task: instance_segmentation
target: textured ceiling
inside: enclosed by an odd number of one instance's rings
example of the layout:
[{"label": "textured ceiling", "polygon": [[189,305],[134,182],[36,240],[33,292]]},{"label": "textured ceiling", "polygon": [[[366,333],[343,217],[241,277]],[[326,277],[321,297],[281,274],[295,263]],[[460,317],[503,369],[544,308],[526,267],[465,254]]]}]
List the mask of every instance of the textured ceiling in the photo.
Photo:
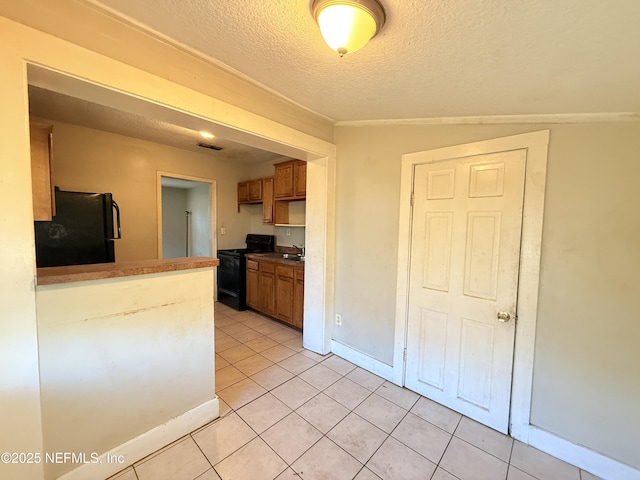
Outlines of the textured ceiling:
[{"label": "textured ceiling", "polygon": [[[257,163],[275,160],[283,156],[221,138],[207,140],[201,137],[197,131],[165,122],[143,115],[138,115],[30,85],[29,90],[29,109],[32,116],[114,133],[192,151],[222,159],[246,163]],[[198,147],[199,142],[223,147],[219,151]]]},{"label": "textured ceiling", "polygon": [[507,115],[623,112],[640,112],[640,0],[456,0],[380,0],[386,9],[387,22],[380,34],[361,50],[341,58],[325,45],[310,14],[307,0],[88,0],[92,4],[189,47],[230,67],[291,100],[335,121],[342,121]]}]

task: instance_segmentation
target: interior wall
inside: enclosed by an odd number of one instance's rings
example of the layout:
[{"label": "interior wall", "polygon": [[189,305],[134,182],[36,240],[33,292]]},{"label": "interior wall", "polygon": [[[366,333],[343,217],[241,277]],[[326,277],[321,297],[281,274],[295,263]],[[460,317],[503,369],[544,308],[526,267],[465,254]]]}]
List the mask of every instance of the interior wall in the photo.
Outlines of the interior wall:
[{"label": "interior wall", "polygon": [[162,254],[163,258],[174,258],[186,256],[186,217],[184,212],[188,210],[187,201],[187,189],[162,186]]},{"label": "interior wall", "polygon": [[[102,455],[194,408],[215,398],[214,374],[213,303],[213,268],[202,269],[38,287],[37,294],[39,341],[40,348],[44,446],[43,452],[83,452],[89,460],[92,452]],[[45,463],[45,479],[53,479],[79,466],[71,462]],[[99,473],[106,465],[93,472],[94,478],[100,478]]]},{"label": "interior wall", "polygon": [[[3,137],[0,145],[0,251],[0,332],[0,423],[0,452],[33,452],[42,451],[42,438],[38,354],[34,281],[35,261],[28,116],[24,63],[4,46],[0,51],[0,127]],[[26,480],[42,478],[43,466],[39,464],[8,464],[0,462],[0,478]]]},{"label": "interior wall", "polygon": [[[309,174],[308,190],[316,192],[316,201],[308,202],[313,214],[308,219],[307,239],[316,253],[307,259],[305,284],[310,285],[304,308],[311,306],[304,337],[305,345],[320,353],[328,350],[323,336],[332,299],[334,248],[332,241],[334,230],[334,201],[335,146],[327,141],[257,115],[251,109],[243,110],[171,81],[167,80],[13,21],[0,16],[0,72],[1,124],[6,141],[0,142],[0,223],[5,233],[0,238],[0,255],[2,259],[0,280],[3,309],[0,318],[4,330],[0,338],[0,372],[3,388],[0,392],[1,445],[8,451],[42,451],[42,443],[35,298],[36,271],[30,177],[26,64],[32,63],[99,85],[149,100],[155,105],[167,105],[179,112],[186,112],[228,126],[239,136],[248,138],[260,145],[275,145],[279,149],[305,155],[313,172]],[[42,464],[10,465],[0,464],[0,476],[20,480],[43,479]],[[236,182],[246,175],[239,174],[232,181],[218,187],[218,197],[233,203],[235,215]],[[105,40],[118,39],[120,51],[133,51],[130,44],[104,30],[97,30]],[[0,15],[5,7],[24,8],[24,15],[43,13],[36,8],[32,12],[26,3],[10,4],[0,3]],[[87,27],[88,23],[67,23],[74,17],[70,14],[62,28]],[[136,159],[131,157],[131,175],[135,178]],[[70,13],[59,7],[58,12]],[[292,114],[292,123],[298,120]]]},{"label": "interior wall", "polygon": [[244,243],[244,237],[251,221],[247,212],[237,212],[237,182],[247,176],[245,165],[219,159],[208,153],[197,153],[137,139],[63,123],[54,122],[54,149],[53,182],[63,189],[85,191],[112,192],[121,209],[122,239],[116,242],[116,258],[121,261],[157,258],[157,183],[156,170],[217,180],[217,216],[219,225],[225,225],[227,234],[218,236],[218,248],[232,248]]},{"label": "interior wall", "polygon": [[212,256],[211,247],[212,224],[211,205],[211,184],[199,183],[198,185],[187,190],[186,209],[191,212],[190,219],[189,256]]},{"label": "interior wall", "polygon": [[634,184],[640,173],[637,152],[640,148],[640,123],[612,123],[604,124],[546,125],[459,125],[336,127],[337,160],[335,312],[342,313],[342,327],[333,327],[333,339],[385,363],[392,364],[395,305],[401,154],[550,128],[550,135],[540,288],[531,419],[532,423],[564,438],[640,469],[640,461],[633,451],[635,434],[640,428],[640,418],[636,413],[640,389],[637,366],[640,362],[640,325],[631,314],[640,295],[640,283],[636,281],[636,266],[640,264],[640,218]]}]

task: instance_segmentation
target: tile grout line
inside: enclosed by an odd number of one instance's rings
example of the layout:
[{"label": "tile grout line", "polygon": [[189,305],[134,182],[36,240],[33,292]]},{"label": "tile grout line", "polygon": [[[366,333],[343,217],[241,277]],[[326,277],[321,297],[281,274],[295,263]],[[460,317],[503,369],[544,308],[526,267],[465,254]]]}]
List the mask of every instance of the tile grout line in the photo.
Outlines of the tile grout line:
[{"label": "tile grout line", "polygon": [[[221,392],[247,379],[259,386],[265,392],[235,408],[222,399],[228,408],[228,412],[222,416],[165,446],[131,465],[135,478],[140,480],[135,465],[141,465],[171,448],[188,437],[195,443],[199,451],[204,455],[207,462],[217,475],[215,467],[192,435],[226,418],[234,413],[256,436],[220,460],[216,465],[227,459],[258,438],[263,442],[276,457],[282,460],[286,467],[277,476],[281,475],[289,469],[293,470],[292,464],[298,461],[325,438],[361,465],[355,476],[357,476],[366,469],[372,471],[367,465],[390,437],[411,451],[435,465],[435,469],[431,478],[441,469],[459,480],[457,476],[442,467],[441,463],[452,443],[454,437],[468,446],[473,447],[480,452],[494,458],[507,465],[505,477],[509,477],[509,470],[512,466],[516,470],[521,470],[512,465],[516,439],[512,439],[507,462],[480,446],[485,444],[478,439],[470,436],[479,446],[457,435],[465,416],[461,415],[451,433],[412,411],[421,398],[427,398],[416,393],[417,397],[407,409],[399,403],[402,398],[407,398],[407,404],[410,398],[397,396],[399,400],[395,401],[378,393],[387,383],[395,387],[399,387],[381,378],[381,383],[372,389],[348,377],[360,367],[331,353],[319,358],[313,358],[303,354],[308,350],[303,347],[300,351],[301,333],[252,311],[242,312],[231,315],[229,310],[215,311],[215,315],[219,315],[226,324],[220,327],[216,326],[214,334],[216,340],[224,334],[226,336],[220,339],[222,344],[227,337],[238,344],[221,350],[216,350],[214,345],[214,354],[219,356],[229,365],[237,371],[245,377],[224,387]],[[290,464],[270,446],[262,435],[293,414],[295,414],[321,435],[319,439],[314,442],[293,460]],[[407,418],[409,412],[436,428],[450,435],[445,447],[437,462],[433,462],[422,454],[392,435]],[[362,462],[352,454],[346,450],[329,436],[351,413],[371,426],[383,432],[385,436],[379,446]],[[291,411],[266,429],[260,435],[237,411],[264,397],[268,393],[288,407]],[[341,407],[346,408],[347,414],[339,420],[324,433],[304,418],[298,411],[310,402],[317,398],[323,394]],[[355,411],[368,400],[372,398],[373,394],[387,402],[404,410],[404,414],[389,433]],[[297,378],[316,391],[313,395],[295,408],[291,408],[272,392]],[[345,405],[330,395],[326,391],[342,380],[346,379],[367,392],[366,396],[351,408]],[[293,376],[269,389],[265,387],[252,378],[275,365]],[[339,377],[335,380],[321,387],[314,385],[301,376],[321,364]],[[272,363],[249,376],[235,365],[256,355]],[[288,369],[281,364],[296,355],[303,355],[314,363],[296,373]],[[227,360],[220,354],[228,350],[242,345],[254,353],[248,357],[232,362]],[[291,355],[276,361],[265,356],[261,353],[275,347],[282,347],[292,351]],[[324,364],[333,357],[352,365],[351,369],[344,373],[346,367],[338,371]],[[255,340],[267,340],[276,344],[259,352],[246,344]],[[266,334],[243,322],[248,322],[258,328],[272,322],[279,328],[262,327],[262,330],[268,329]],[[247,340],[242,340],[233,335],[245,338],[249,331],[259,335]],[[229,328],[236,333],[226,333],[222,328]],[[582,470],[578,469],[579,478],[583,478]],[[367,378],[360,376],[361,381],[366,384]],[[275,335],[279,340],[269,337]],[[336,367],[341,367],[340,363],[336,363]],[[376,377],[372,372],[364,371]],[[216,379],[219,370],[215,370]],[[300,475],[294,470],[294,475]],[[260,319],[264,320],[257,324]]]},{"label": "tile grout line", "polygon": [[[320,391],[304,403],[299,408],[318,396],[321,393],[325,393],[326,389],[330,388],[333,385],[338,382],[342,379],[346,379],[352,382],[360,387],[365,389],[369,391],[369,394],[364,398],[356,405],[352,408],[349,409],[349,413],[353,413],[355,415],[359,418],[373,426],[384,433],[386,435],[385,438],[378,448],[372,453],[362,465],[362,466],[358,472],[362,471],[366,466],[367,462],[369,462],[381,447],[388,439],[390,437],[392,437],[393,432],[397,429],[401,422],[407,417],[410,412],[411,414],[411,408],[413,408],[419,399],[420,397],[414,402],[410,409],[406,409],[404,414],[400,420],[392,430],[389,434],[386,432],[370,422],[365,418],[358,414],[355,410],[374,394],[378,389],[384,385],[384,382],[378,386],[375,390],[369,390],[364,386],[348,378],[348,375],[355,370],[357,366],[348,372],[343,374],[331,368],[332,367],[325,366],[325,368],[329,368],[332,371],[336,373],[341,376],[336,381],[325,387],[321,390],[312,385],[304,380],[303,378],[298,378],[302,381],[316,389]],[[319,440],[312,445],[300,455],[297,458],[293,463],[300,458],[323,438],[327,437],[326,438],[343,451],[360,463],[360,461],[333,441],[328,435],[332,431],[334,430],[336,426],[341,424],[339,423],[345,419],[341,420],[328,431],[324,435],[321,431],[322,436]],[[435,428],[437,428],[450,435],[449,442],[448,440],[447,445],[444,450],[437,463],[431,462],[432,464],[435,463],[434,475],[437,470],[439,466],[440,462],[444,456],[444,454],[449,446],[459,425],[461,421],[462,415],[457,423],[453,433],[450,433],[442,429],[436,425],[432,424]],[[299,377],[303,373],[318,365],[322,364],[325,361],[323,360],[297,374],[290,372],[290,373],[294,374],[294,378]],[[425,457],[421,454],[399,440],[394,437],[393,438],[409,449],[429,461],[429,459]],[[386,398],[379,395],[377,396],[395,405],[400,408],[405,408]],[[426,422],[431,423],[421,417],[417,416]],[[297,408],[291,413],[297,413]],[[335,399],[329,395],[329,398],[332,398],[335,402]],[[281,385],[291,380],[291,379],[284,382]],[[280,362],[273,363],[279,365]],[[258,436],[262,439],[259,433]],[[268,335],[264,335],[269,338]],[[272,392],[269,389],[268,392]],[[278,388],[277,386],[273,389]],[[243,344],[245,342],[240,342]],[[251,403],[250,401],[247,405]],[[339,402],[339,404],[344,405]],[[279,459],[281,457],[278,455]],[[286,360],[284,359],[280,361]],[[258,399],[256,398],[254,401]],[[291,467],[291,465],[288,466]]]}]

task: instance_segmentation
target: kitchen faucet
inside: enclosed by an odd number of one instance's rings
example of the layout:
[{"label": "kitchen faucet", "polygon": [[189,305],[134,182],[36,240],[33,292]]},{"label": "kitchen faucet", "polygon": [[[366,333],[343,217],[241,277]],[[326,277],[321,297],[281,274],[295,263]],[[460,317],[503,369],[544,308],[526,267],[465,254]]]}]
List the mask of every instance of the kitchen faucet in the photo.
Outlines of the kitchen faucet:
[{"label": "kitchen faucet", "polygon": [[304,260],[305,254],[305,248],[306,247],[302,246],[293,245],[293,247],[299,249],[300,251],[298,254],[298,256],[302,257]]}]

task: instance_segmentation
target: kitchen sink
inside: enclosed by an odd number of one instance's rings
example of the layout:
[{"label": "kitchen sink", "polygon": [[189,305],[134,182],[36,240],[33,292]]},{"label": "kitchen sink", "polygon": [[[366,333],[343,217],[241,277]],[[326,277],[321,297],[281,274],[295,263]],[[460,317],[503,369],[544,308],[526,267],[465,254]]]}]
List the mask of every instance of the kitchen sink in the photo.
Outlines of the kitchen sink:
[{"label": "kitchen sink", "polygon": [[282,256],[283,259],[286,259],[294,261],[304,261],[304,257],[299,256],[295,254],[293,254],[283,253]]}]

